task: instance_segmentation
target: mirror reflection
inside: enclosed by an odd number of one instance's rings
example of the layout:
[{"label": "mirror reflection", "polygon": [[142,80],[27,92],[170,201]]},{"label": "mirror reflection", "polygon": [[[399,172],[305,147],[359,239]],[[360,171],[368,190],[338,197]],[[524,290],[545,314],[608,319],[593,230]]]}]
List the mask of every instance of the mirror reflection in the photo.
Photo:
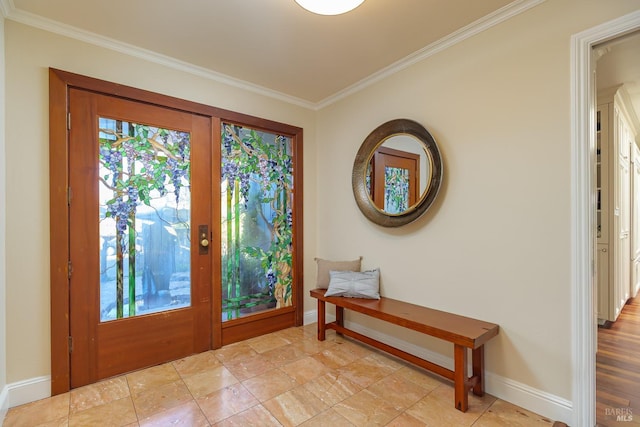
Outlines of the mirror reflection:
[{"label": "mirror reflection", "polygon": [[394,135],[383,141],[372,154],[368,165],[365,179],[368,193],[372,203],[379,209],[390,215],[403,213],[415,205],[424,195],[428,185],[430,169],[430,159],[421,142],[413,136],[408,134]]},{"label": "mirror reflection", "polygon": [[421,124],[409,119],[394,119],[379,126],[368,135],[357,152],[352,173],[352,185],[355,199],[359,209],[372,222],[385,227],[398,227],[412,222],[425,213],[433,203],[439,191],[443,175],[443,166],[439,149],[433,137]]}]

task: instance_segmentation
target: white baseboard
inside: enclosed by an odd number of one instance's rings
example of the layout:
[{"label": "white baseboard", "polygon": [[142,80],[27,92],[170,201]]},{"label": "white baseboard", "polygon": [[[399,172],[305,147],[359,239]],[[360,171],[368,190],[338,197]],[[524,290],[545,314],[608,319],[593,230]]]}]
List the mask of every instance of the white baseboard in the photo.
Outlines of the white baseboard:
[{"label": "white baseboard", "polygon": [[572,419],[573,413],[573,406],[571,401],[501,376],[486,372],[485,383],[485,387],[488,393],[492,395],[555,421],[561,421],[568,424]]},{"label": "white baseboard", "polygon": [[317,311],[315,310],[305,311],[303,318],[303,325],[307,325],[318,322],[317,321]]},{"label": "white baseboard", "polygon": [[0,425],[2,425],[4,421],[6,415],[9,408],[9,399],[8,386],[5,385],[0,392]]},{"label": "white baseboard", "polygon": [[6,386],[8,398],[8,406],[9,408],[32,402],[46,398],[51,397],[51,376],[43,376],[9,384]]},{"label": "white baseboard", "polygon": [[[485,375],[485,389],[487,393],[500,399],[511,403],[555,421],[560,421],[568,423],[572,420],[573,412],[572,402],[568,400],[510,379],[487,371]],[[366,327],[354,322],[346,322],[349,328],[359,333],[397,348],[404,351],[452,370],[455,362],[451,358],[397,338]],[[317,314],[315,310],[304,313],[304,325],[317,322]],[[327,321],[332,321],[331,316],[327,314]]]}]

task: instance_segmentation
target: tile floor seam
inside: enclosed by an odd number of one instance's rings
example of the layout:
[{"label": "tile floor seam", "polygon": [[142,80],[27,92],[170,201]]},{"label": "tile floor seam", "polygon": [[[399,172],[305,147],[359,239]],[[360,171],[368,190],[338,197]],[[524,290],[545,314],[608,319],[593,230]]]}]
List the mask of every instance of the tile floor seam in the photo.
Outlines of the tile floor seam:
[{"label": "tile floor seam", "polygon": [[134,408],[134,412],[136,415],[136,421],[139,426],[140,421],[134,400],[133,399],[133,395],[130,384],[129,383],[129,378],[125,375],[124,374],[124,379],[127,385],[127,389],[129,390],[129,398],[131,399],[133,408]]},{"label": "tile floor seam", "polygon": [[471,427],[475,426],[480,420],[485,413],[487,413],[492,406],[497,402],[497,399],[486,408],[482,413],[470,426]]},{"label": "tile floor seam", "polygon": [[[199,410],[202,414],[207,420],[208,424],[212,425],[211,424],[208,418],[199,404],[192,391],[184,381],[184,378],[181,377],[183,382],[188,391],[191,396],[192,400],[198,408]],[[138,420],[138,423],[140,423],[140,420]],[[180,375],[179,371],[178,374]],[[174,363],[176,362],[171,362]]]}]

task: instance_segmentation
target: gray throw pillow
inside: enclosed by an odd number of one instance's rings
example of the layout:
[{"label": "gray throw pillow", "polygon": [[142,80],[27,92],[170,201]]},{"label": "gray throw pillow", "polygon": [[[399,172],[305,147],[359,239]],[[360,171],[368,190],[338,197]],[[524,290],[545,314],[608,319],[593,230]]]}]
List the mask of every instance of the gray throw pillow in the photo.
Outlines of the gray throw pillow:
[{"label": "gray throw pillow", "polygon": [[330,279],[328,289],[324,296],[339,296],[359,298],[380,299],[379,288],[379,269],[375,269],[362,272],[340,271],[329,271]]}]

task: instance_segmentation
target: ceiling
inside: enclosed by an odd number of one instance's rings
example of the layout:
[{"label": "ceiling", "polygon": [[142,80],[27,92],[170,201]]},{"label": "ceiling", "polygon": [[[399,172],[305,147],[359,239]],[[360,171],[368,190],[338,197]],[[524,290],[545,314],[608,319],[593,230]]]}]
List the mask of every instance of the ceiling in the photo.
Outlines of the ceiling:
[{"label": "ceiling", "polygon": [[[150,57],[161,63],[172,64],[218,79],[314,108],[323,105],[365,83],[409,64],[421,56],[538,4],[543,0],[367,0],[352,12],[336,16],[315,15],[303,9],[291,0],[0,0],[0,9],[11,19],[91,42]],[[624,83],[633,101],[636,112],[640,111],[640,35],[625,37],[603,45],[597,65],[598,88]]]},{"label": "ceiling", "polygon": [[[68,26],[141,48],[313,104],[321,102],[448,36],[499,11],[514,0],[367,0],[352,12],[336,16],[315,15],[303,9],[292,0],[1,0],[6,6],[8,18],[42,26],[59,23]],[[524,3],[520,0],[513,5]]]}]

